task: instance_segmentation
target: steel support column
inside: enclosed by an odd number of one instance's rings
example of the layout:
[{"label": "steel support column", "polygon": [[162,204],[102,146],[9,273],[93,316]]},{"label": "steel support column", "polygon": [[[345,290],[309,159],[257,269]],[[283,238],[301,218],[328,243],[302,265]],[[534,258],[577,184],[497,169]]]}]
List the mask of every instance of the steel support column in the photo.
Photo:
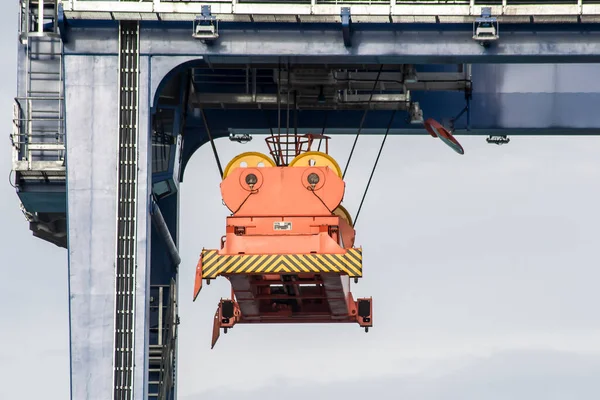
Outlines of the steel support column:
[{"label": "steel support column", "polygon": [[[128,399],[146,399],[148,326],[150,224],[148,112],[148,65],[143,63],[125,66],[120,62],[138,58],[129,48],[124,59],[117,56],[65,56],[66,131],[73,133],[67,141],[67,172],[70,304],[71,399],[83,400]],[[123,68],[132,69],[128,75],[137,77],[135,81],[120,79]]]},{"label": "steel support column", "polygon": [[66,83],[66,119],[67,131],[78,132],[67,140],[68,226],[70,305],[71,399],[83,399],[88,400],[112,397],[112,386],[115,294],[114,289],[114,268],[116,233],[115,229],[117,189],[115,172],[117,168],[118,107],[114,101],[106,101],[118,97],[118,57],[65,57]]}]

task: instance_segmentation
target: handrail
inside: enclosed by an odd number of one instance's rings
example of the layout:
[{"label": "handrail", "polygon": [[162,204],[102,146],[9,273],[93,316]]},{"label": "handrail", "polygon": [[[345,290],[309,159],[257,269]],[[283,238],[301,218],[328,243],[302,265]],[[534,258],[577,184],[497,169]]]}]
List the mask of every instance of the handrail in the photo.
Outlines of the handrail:
[{"label": "handrail", "polygon": [[532,0],[503,0],[502,2],[485,0],[457,0],[453,1],[421,0],[295,0],[291,1],[273,0],[213,0],[191,1],[169,0],[115,1],[80,0],[60,0],[67,16],[71,13],[81,13],[78,18],[105,18],[98,13],[129,13],[127,12],[166,14],[180,14],[182,19],[186,19],[185,14],[201,14],[201,5],[210,5],[212,15],[303,15],[310,16],[329,15],[339,18],[341,6],[350,7],[352,16],[369,16],[365,22],[378,16],[396,16],[405,18],[428,17],[434,16],[472,18],[480,16],[482,7],[491,7],[492,15],[516,22],[531,23],[523,17],[535,16],[539,18],[555,16],[568,16],[572,17],[587,16],[600,17],[600,4],[595,0],[556,0],[552,3],[532,4]]}]

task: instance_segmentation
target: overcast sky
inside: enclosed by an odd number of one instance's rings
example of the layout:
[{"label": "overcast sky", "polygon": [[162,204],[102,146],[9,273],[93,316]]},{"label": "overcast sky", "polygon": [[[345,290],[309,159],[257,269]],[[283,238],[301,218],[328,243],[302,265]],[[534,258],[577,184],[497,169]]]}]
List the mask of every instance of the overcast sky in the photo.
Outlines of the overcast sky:
[{"label": "overcast sky", "polygon": [[[483,138],[459,138],[467,153],[461,157],[434,138],[423,136],[389,138],[357,226],[357,244],[364,248],[364,278],[354,288],[355,296],[374,296],[374,326],[368,334],[355,325],[241,326],[222,336],[215,350],[210,350],[212,319],[219,297],[229,294],[224,278],[204,289],[196,303],[191,303],[194,271],[201,247],[215,248],[224,232],[227,211],[220,201],[218,172],[208,145],[199,150],[190,163],[182,187],[180,241],[182,259],[180,281],[179,395],[181,400],[212,399],[302,399],[341,395],[348,399],[471,400],[600,399],[600,290],[600,257],[598,244],[600,217],[600,138],[513,138],[509,146],[489,146]],[[0,287],[2,318],[0,325],[0,375],[4,383],[2,398],[64,400],[69,394],[67,251],[33,238],[19,209],[18,197],[5,179],[0,198],[5,228],[1,242],[3,259]],[[0,50],[5,54],[0,85],[0,124],[7,135],[11,129],[12,100],[15,94],[15,24],[0,25]],[[381,138],[362,137],[349,170],[344,203],[354,216]],[[261,136],[243,146],[220,139],[216,144],[224,163],[243,150],[267,151]],[[344,166],[353,138],[336,138],[331,142],[332,154]],[[7,178],[11,167],[10,143],[6,140],[0,165]]]}]

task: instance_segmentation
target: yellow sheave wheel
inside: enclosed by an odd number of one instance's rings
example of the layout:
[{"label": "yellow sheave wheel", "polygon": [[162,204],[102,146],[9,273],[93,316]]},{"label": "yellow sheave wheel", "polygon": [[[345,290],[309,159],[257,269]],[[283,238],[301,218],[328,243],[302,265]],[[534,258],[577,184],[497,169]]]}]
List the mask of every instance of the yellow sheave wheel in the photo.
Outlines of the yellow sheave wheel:
[{"label": "yellow sheave wheel", "polygon": [[275,167],[276,165],[274,161],[271,158],[264,154],[259,152],[246,152],[240,154],[232,159],[227,165],[224,170],[223,175],[223,180],[227,177],[231,171],[237,168],[254,167]]},{"label": "yellow sheave wheel", "polygon": [[295,157],[289,164],[290,167],[299,166],[305,167],[308,166],[313,166],[320,167],[327,166],[331,168],[341,179],[342,173],[341,169],[336,161],[332,157],[325,153],[321,152],[314,151],[310,151],[301,154]]},{"label": "yellow sheave wheel", "polygon": [[333,212],[333,214],[342,218],[343,219],[352,227],[353,225],[352,219],[348,211],[340,204]]}]

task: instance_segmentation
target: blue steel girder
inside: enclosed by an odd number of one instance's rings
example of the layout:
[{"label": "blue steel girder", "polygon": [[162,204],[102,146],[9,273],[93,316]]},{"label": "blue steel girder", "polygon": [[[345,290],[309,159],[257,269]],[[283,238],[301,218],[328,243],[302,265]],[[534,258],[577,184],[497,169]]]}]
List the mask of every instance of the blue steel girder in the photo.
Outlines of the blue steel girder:
[{"label": "blue steel girder", "polygon": [[325,28],[296,30],[282,29],[228,30],[221,26],[221,38],[212,47],[191,40],[187,31],[149,29],[144,32],[145,42],[151,46],[142,46],[142,52],[165,54],[201,54],[210,62],[221,62],[239,62],[240,58],[252,63],[258,57],[293,63],[300,58],[305,62],[323,63],[325,58],[339,57],[350,58],[356,63],[372,62],[377,63],[505,63],[525,62],[530,63],[600,62],[600,35],[585,29],[556,31],[518,30],[511,31],[504,27],[502,37],[490,48],[484,48],[472,39],[472,28],[463,30],[429,30],[407,27],[402,30],[360,30],[353,23],[352,47],[346,47],[339,31]]},{"label": "blue steel girder", "polygon": [[[237,23],[220,22],[220,37],[211,46],[192,38],[189,24],[176,22],[143,22],[141,54],[168,55],[200,55],[212,62],[240,62],[253,63],[258,58],[292,63],[301,56],[305,62],[323,63],[323,57],[340,57],[354,63],[516,63],[600,62],[600,27],[596,24],[557,24],[503,25],[501,38],[490,48],[484,48],[472,39],[472,24],[361,24],[354,22],[352,26],[352,47],[345,46],[344,35],[339,35],[339,25],[331,24]],[[71,20],[72,31],[77,26],[92,22]],[[101,46],[90,43],[87,51],[94,52]],[[88,26],[87,32],[95,30]]]},{"label": "blue steel girder", "polygon": [[68,35],[69,26],[65,17],[64,11],[64,7],[62,3],[58,3],[57,14],[57,19],[58,29],[61,39],[63,43],[68,43],[69,38]]}]

